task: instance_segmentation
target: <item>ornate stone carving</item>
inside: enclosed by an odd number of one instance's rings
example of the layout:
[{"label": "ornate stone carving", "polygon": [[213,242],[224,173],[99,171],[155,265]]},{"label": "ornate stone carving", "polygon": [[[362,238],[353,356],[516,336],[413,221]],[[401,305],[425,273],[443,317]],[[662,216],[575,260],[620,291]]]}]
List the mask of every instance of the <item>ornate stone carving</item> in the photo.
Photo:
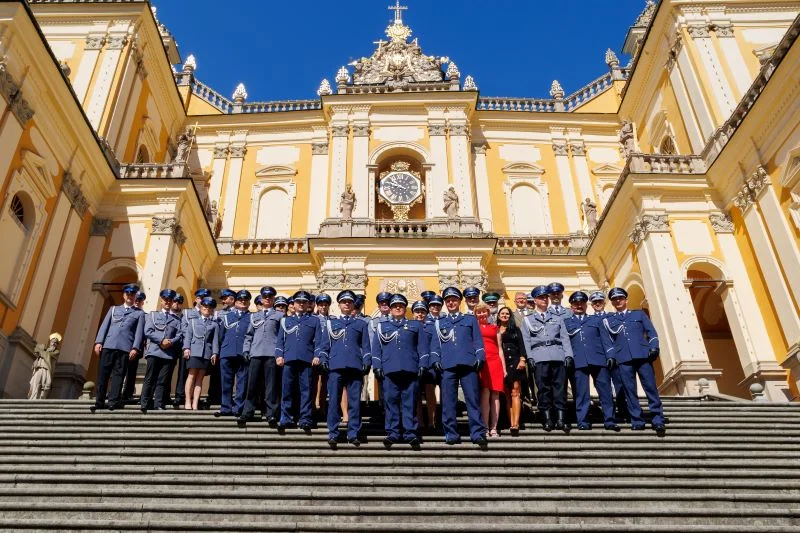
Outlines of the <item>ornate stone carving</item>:
[{"label": "ornate stone carving", "polygon": [[0,92],[9,102],[11,111],[23,126],[34,117],[34,112],[30,107],[28,103],[23,97],[19,87],[13,79],[7,68],[7,60],[3,56],[0,60]]},{"label": "ornate stone carving", "polygon": [[634,224],[633,229],[630,235],[630,238],[634,245],[638,245],[651,233],[660,233],[669,232],[669,228],[668,215],[664,214],[654,215],[645,214],[638,218]]},{"label": "ornate stone carving", "polygon": [[646,6],[635,22],[634,27],[647,27],[652,20],[653,16],[655,12],[656,4],[654,0],[647,0]]},{"label": "ornate stone carving", "polygon": [[46,399],[49,394],[56,363],[60,353],[60,347],[62,339],[61,335],[57,333],[52,333],[49,338],[48,345],[39,344],[35,347],[34,352],[35,359],[32,367],[33,373],[30,381],[30,385],[28,395],[28,400],[33,400]]},{"label": "ornate stone carving", "polygon": [[238,146],[230,146],[230,154],[231,158],[244,158],[247,152],[246,146],[242,145]]},{"label": "ornate stone carving", "polygon": [[671,71],[677,61],[677,58],[682,48],[683,44],[680,34],[678,34],[674,43],[668,54],[668,60],[666,66],[668,71]]},{"label": "ornate stone carving", "polygon": [[101,35],[88,35],[85,39],[85,50],[101,50],[106,43],[105,36]]},{"label": "ornate stone carving", "polygon": [[596,228],[598,220],[597,219],[597,205],[590,198],[586,198],[582,203],[582,208],[589,233],[593,233]]},{"label": "ornate stone carving", "polygon": [[361,291],[365,290],[367,284],[368,278],[366,274],[361,273],[357,274],[344,274],[344,286],[349,288],[353,290],[357,290]]},{"label": "ornate stone carving", "polygon": [[626,159],[635,151],[635,139],[633,123],[627,120],[622,122],[622,125],[619,136],[619,141],[621,145],[623,157]]},{"label": "ornate stone carving", "polygon": [[447,79],[452,80],[457,80],[461,78],[461,73],[454,61],[450,63],[447,69],[446,74]]},{"label": "ornate stone carving", "polygon": [[348,220],[352,219],[352,214],[356,204],[356,196],[352,189],[352,184],[347,184],[345,191],[342,193],[340,201],[340,212],[343,219]]},{"label": "ornate stone carving", "polygon": [[83,193],[79,184],[77,183],[69,172],[64,172],[62,183],[62,190],[80,217],[83,217],[88,207],[88,202]]},{"label": "ornate stone carving", "polygon": [[488,144],[484,142],[480,142],[482,143],[473,143],[472,148],[473,146],[473,152],[476,154],[481,155],[485,155],[488,147]]},{"label": "ornate stone carving", "polygon": [[187,127],[178,137],[177,142],[176,154],[173,160],[176,163],[186,163],[189,155],[189,151],[194,140],[194,135],[191,128]]},{"label": "ornate stone carving", "polygon": [[333,90],[331,85],[328,79],[323,79],[318,89],[317,94],[319,97],[332,94]]},{"label": "ornate stone carving", "polygon": [[196,58],[192,53],[186,59],[184,63],[182,68],[183,72],[187,73],[191,73],[195,71],[197,67]]},{"label": "ornate stone carving", "polygon": [[476,273],[466,274],[462,273],[460,277],[461,285],[464,287],[475,287],[485,291],[488,284],[488,276],[484,273]]},{"label": "ornate stone carving", "polygon": [[237,103],[243,103],[247,98],[249,96],[243,83],[239,83],[236,88],[232,96],[233,100]]},{"label": "ornate stone carving", "polygon": [[716,24],[711,27],[715,32],[718,38],[734,38],[734,29],[732,24]]},{"label": "ornate stone carving", "polygon": [[111,231],[113,226],[113,222],[111,219],[99,218],[95,217],[92,221],[91,229],[90,234],[93,236],[108,236]]},{"label": "ornate stone carving", "polygon": [[329,142],[313,142],[312,145],[312,155],[328,155],[329,151]]},{"label": "ornate stone carving", "polygon": [[747,186],[752,192],[754,199],[757,199],[770,183],[769,175],[763,166],[759,166],[747,181]]},{"label": "ornate stone carving", "polygon": [[464,91],[478,91],[478,87],[472,75],[467,75],[464,81],[463,88]]},{"label": "ornate stone carving", "polygon": [[454,124],[449,126],[451,136],[467,136],[469,133],[469,129],[467,125],[461,124]]},{"label": "ornate stone carving", "polygon": [[107,40],[108,50],[119,50],[123,49],[128,42],[128,39],[126,35],[110,35]]},{"label": "ornate stone carving", "polygon": [[350,74],[348,70],[344,65],[338,71],[335,80],[338,85],[346,85],[350,83],[351,79]]},{"label": "ornate stone carving", "polygon": [[213,159],[226,159],[228,155],[229,151],[229,147],[226,145],[218,145],[214,147]]},{"label": "ornate stone carving", "polygon": [[11,110],[20,123],[24,126],[28,121],[32,119],[35,113],[31,108],[26,100],[22,97],[20,92],[18,92],[16,97],[11,102]]},{"label": "ornate stone carving", "polygon": [[355,125],[352,127],[353,137],[369,137],[370,131],[369,125]]},{"label": "ornate stone carving", "polygon": [[456,273],[452,274],[440,274],[439,277],[440,292],[449,287],[453,286],[457,287],[460,283],[460,276]]},{"label": "ornate stone carving", "polygon": [[566,141],[553,141],[553,145],[552,145],[554,152],[556,156],[568,156],[568,147]]},{"label": "ornate stone carving", "polygon": [[316,275],[317,281],[317,287],[318,291],[333,290],[342,289],[345,285],[345,275],[342,273],[319,273]]},{"label": "ornate stone carving", "polygon": [[580,157],[586,155],[586,149],[584,141],[572,141],[569,146],[573,156]]},{"label": "ornate stone carving", "polygon": [[612,69],[619,68],[620,64],[619,60],[617,56],[614,51],[609,48],[605,54],[605,60],[607,65]]},{"label": "ornate stone carving", "polygon": [[558,80],[554,80],[551,85],[550,96],[555,99],[564,99],[565,93]]},{"label": "ornate stone carving", "polygon": [[181,226],[177,225],[173,233],[173,238],[175,242],[178,247],[182,247],[185,243],[187,239],[183,230]]},{"label": "ornate stone carving", "polygon": [[448,218],[455,219],[459,218],[459,209],[460,199],[453,186],[450,186],[443,194],[444,205],[443,209]]},{"label": "ornate stone carving", "polygon": [[688,26],[687,27],[687,31],[690,36],[695,39],[702,38],[710,38],[709,27],[705,24],[693,24]]},{"label": "ornate stone carving", "polygon": [[428,124],[428,130],[429,136],[445,136],[447,131],[446,125],[442,124]]},{"label": "ornate stone carving", "polygon": [[177,219],[173,217],[164,217],[154,216],[152,219],[152,224],[151,235],[173,235],[178,225]]},{"label": "ornate stone carving", "polygon": [[350,128],[349,125],[332,125],[331,128],[331,133],[333,137],[348,137]]},{"label": "ornate stone carving", "polygon": [[724,213],[711,213],[709,216],[709,220],[715,233],[733,233],[734,229],[734,225],[730,216]]},{"label": "ornate stone carving", "polygon": [[752,194],[748,186],[745,183],[737,194],[733,199],[732,202],[743,214],[753,205],[754,201]]},{"label": "ornate stone carving", "polygon": [[395,294],[402,294],[411,302],[420,298],[421,290],[420,290],[423,285],[421,280],[410,279],[385,279],[382,284],[381,290]]}]

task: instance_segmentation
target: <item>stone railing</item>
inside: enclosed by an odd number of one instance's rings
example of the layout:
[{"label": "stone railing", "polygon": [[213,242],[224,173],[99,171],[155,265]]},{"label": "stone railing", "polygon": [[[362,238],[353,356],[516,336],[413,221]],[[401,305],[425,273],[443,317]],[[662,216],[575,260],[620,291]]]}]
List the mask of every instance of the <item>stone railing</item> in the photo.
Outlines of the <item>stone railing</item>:
[{"label": "stone railing", "polygon": [[153,179],[176,178],[185,178],[189,177],[189,167],[184,163],[171,163],[167,164],[125,164],[120,166],[120,179]]},{"label": "stone railing", "polygon": [[535,255],[539,256],[550,255],[580,255],[585,254],[591,239],[589,235],[579,234],[560,236],[510,236],[498,237],[495,249],[495,255]]},{"label": "stone railing", "polygon": [[607,73],[586,85],[574,93],[566,97],[564,102],[566,111],[571,111],[592,100],[612,87],[613,84],[612,73]]},{"label": "stone railing", "polygon": [[234,105],[232,101],[213,89],[198,80],[193,76],[191,76],[191,90],[194,95],[200,98],[225,114],[232,113]]},{"label": "stone railing", "polygon": [[255,239],[253,240],[217,240],[217,246],[220,254],[225,255],[260,255],[283,254],[305,254],[309,252],[309,245],[307,239]]},{"label": "stone railing", "polygon": [[244,103],[240,105],[210,87],[199,80],[190,72],[176,72],[174,76],[178,86],[190,86],[192,93],[224,114],[249,113],[267,113],[301,111],[318,110],[322,109],[322,104],[320,100],[294,100]]},{"label": "stone railing", "polygon": [[400,222],[388,220],[354,219],[328,219],[321,225],[319,238],[328,238],[359,237],[374,238],[462,238],[466,237],[479,238],[492,238],[492,234],[484,232],[481,222],[474,218],[454,219],[440,218],[442,219],[414,220]]},{"label": "stone railing", "polygon": [[555,101],[546,99],[520,98],[498,97],[482,97],[478,99],[477,110],[484,111],[503,111],[526,112],[551,112],[555,111]]},{"label": "stone railing", "polygon": [[636,153],[631,153],[629,163],[630,172],[637,173],[678,174],[703,174],[706,170],[706,164],[701,156],[691,155],[671,155]]},{"label": "stone railing", "polygon": [[[366,84],[364,85],[351,85],[341,86],[335,90],[340,94],[380,94],[396,92],[396,89],[384,84]],[[403,87],[401,92],[425,92],[448,91],[452,90],[452,84],[448,81],[446,82],[416,83],[410,83]]]},{"label": "stone railing", "polygon": [[242,107],[242,113],[267,113],[280,112],[301,111],[318,110],[322,109],[322,103],[318,100],[289,100],[285,101],[263,102],[246,103]]}]

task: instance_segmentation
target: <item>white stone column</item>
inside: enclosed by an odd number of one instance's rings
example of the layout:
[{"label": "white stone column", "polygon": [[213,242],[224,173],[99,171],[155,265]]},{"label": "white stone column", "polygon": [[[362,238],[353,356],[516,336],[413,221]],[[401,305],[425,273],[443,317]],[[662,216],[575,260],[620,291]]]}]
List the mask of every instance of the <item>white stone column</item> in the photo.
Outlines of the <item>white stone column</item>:
[{"label": "white stone column", "polygon": [[369,183],[369,146],[370,132],[369,119],[365,120],[356,120],[352,128],[353,140],[352,181],[352,188],[356,198],[356,203],[352,218],[365,218],[369,217],[369,198],[370,194]]},{"label": "white stone column", "polygon": [[463,218],[475,218],[475,196],[472,185],[471,162],[471,152],[469,140],[469,125],[465,122],[451,122],[449,126],[450,140],[451,171],[453,175],[454,186],[459,198],[459,216]]},{"label": "white stone column", "polygon": [[595,201],[595,195],[592,187],[590,173],[586,156],[586,147],[584,141],[579,140],[575,141],[571,141],[569,145],[576,171],[579,191],[580,194],[579,201],[581,203],[588,198]]},{"label": "white stone column", "polygon": [[140,79],[146,77],[146,72],[143,65],[143,56],[135,43],[131,46],[125,62],[125,68],[119,90],[119,95],[113,108],[107,132],[107,138],[110,145],[117,154],[123,154],[126,146],[129,130],[123,138],[123,125],[135,111],[142,85]]},{"label": "white stone column", "polygon": [[319,233],[320,227],[326,217],[326,206],[328,191],[329,146],[327,136],[327,131],[323,130],[319,132],[315,130],[315,138],[312,144],[311,183],[311,190],[309,202],[308,223],[307,233],[315,235]]},{"label": "white stone column", "polygon": [[732,113],[736,106],[728,81],[722,68],[722,64],[712,43],[708,25],[704,24],[691,24],[686,28],[694,42],[705,71],[711,85],[711,89],[723,115],[721,122],[725,121]]},{"label": "white stone column", "polygon": [[[3,186],[9,171],[12,162],[16,153],[23,131],[23,127],[16,118],[14,114],[9,112],[7,117],[4,122],[0,123],[2,130],[0,130],[0,186]],[[0,95],[0,118],[1,120],[8,107],[5,98]]]},{"label": "white stone column", "polygon": [[566,140],[562,139],[554,139],[552,145],[555,156],[558,176],[561,187],[564,200],[564,208],[567,220],[568,228],[569,233],[576,233],[580,231],[582,226],[579,215],[580,203],[577,199],[570,164],[568,154],[568,149]]},{"label": "white stone column", "polygon": [[700,129],[697,119],[692,108],[688,93],[678,68],[676,66],[676,54],[680,51],[681,41],[677,40],[675,47],[670,52],[670,57],[666,66],[671,86],[673,90],[680,112],[684,125],[686,129],[691,147],[693,153],[700,153],[704,147],[703,135]]},{"label": "white stone column", "polygon": [[442,121],[437,120],[428,124],[428,129],[432,161],[433,165],[426,175],[426,218],[430,219],[444,217],[443,204],[443,195],[449,186],[446,132],[446,124]]},{"label": "white stone column", "polygon": [[[696,390],[696,381],[703,376],[713,383],[718,372],[714,372],[710,364],[690,294],[684,284],[682,272],[677,259],[666,214],[643,214],[635,223],[631,238],[635,246],[653,322],[658,332],[661,351],[659,358],[665,375],[664,385],[667,390],[674,388],[678,394],[693,394]],[[717,390],[715,383],[711,389]]]},{"label": "white stone column", "polygon": [[341,196],[345,189],[347,174],[348,144],[349,138],[349,125],[346,123],[331,124],[332,148],[331,160],[332,165],[331,169],[330,186],[330,198],[328,214],[329,218],[340,218],[341,214],[339,209],[340,205]]},{"label": "white stone column", "polygon": [[180,228],[178,220],[173,213],[153,217],[150,237],[142,274],[142,281],[143,289],[150,297],[147,302],[149,308],[154,308],[157,303],[156,297],[172,277],[174,250],[174,246],[180,246],[180,241],[185,239]]},{"label": "white stone column", "polygon": [[478,212],[478,217],[483,225],[484,231],[493,231],[492,223],[493,219],[492,215],[490,189],[487,161],[486,157],[487,143],[473,143],[474,161],[474,170]]},{"label": "white stone column", "polygon": [[85,47],[72,84],[79,101],[86,107],[87,103],[85,100],[89,85],[95,70],[100,53],[105,43],[105,36],[101,34],[89,34],[85,40]]},{"label": "white stone column", "polygon": [[209,186],[209,201],[216,201],[219,208],[222,194],[222,187],[224,179],[225,169],[229,152],[229,142],[218,143],[215,146],[213,152],[212,174]]},{"label": "white stone column", "polygon": [[682,45],[682,41],[678,40],[675,44],[675,55],[679,72],[685,84],[694,111],[699,123],[704,143],[713,134],[715,128],[711,114],[698,79],[690,60],[687,52]]},{"label": "white stone column", "polygon": [[236,142],[232,144],[230,148],[230,163],[227,178],[227,186],[225,192],[224,210],[222,213],[222,222],[220,234],[220,239],[229,239],[233,237],[233,233],[240,186],[243,163],[247,150],[245,144]]},{"label": "white stone column", "polygon": [[92,93],[89,99],[86,112],[90,122],[97,131],[101,121],[110,95],[111,87],[119,62],[122,51],[127,43],[127,34],[120,34],[118,35],[108,35],[106,50],[103,54],[100,69],[96,78]]},{"label": "white stone column", "polygon": [[714,25],[714,29],[718,42],[728,66],[733,75],[735,85],[737,92],[735,96],[736,100],[740,100],[750,87],[754,79],[749,70],[743,56],[740,48],[735,39],[733,25],[729,23],[725,24],[718,23]]}]

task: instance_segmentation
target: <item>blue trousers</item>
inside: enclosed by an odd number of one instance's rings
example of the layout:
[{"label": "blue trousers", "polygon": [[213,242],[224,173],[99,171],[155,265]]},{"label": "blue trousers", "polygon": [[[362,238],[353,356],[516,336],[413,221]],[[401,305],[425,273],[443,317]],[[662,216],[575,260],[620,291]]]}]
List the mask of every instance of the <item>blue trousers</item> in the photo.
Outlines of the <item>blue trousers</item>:
[{"label": "blue trousers", "polygon": [[328,434],[328,439],[338,439],[340,433],[339,426],[341,419],[340,405],[343,391],[346,387],[348,402],[348,420],[347,435],[348,441],[357,438],[361,430],[362,421],[360,411],[360,401],[363,382],[363,376],[360,369],[332,370],[328,376],[327,387],[329,397],[327,418]]},{"label": "blue trousers", "polygon": [[622,418],[628,414],[628,408],[624,385],[618,365],[614,370],[610,372],[611,383],[613,388],[613,392],[615,396],[615,405],[618,412]]},{"label": "blue trousers", "polygon": [[[220,358],[221,388],[221,403],[220,412],[227,414],[232,413],[239,415],[243,410],[247,387],[249,363],[242,356]],[[234,387],[235,389],[235,399],[234,396]]]},{"label": "blue trousers", "polygon": [[483,421],[480,408],[479,377],[473,367],[461,365],[451,369],[444,369],[441,384],[442,422],[445,432],[445,439],[449,442],[456,441],[460,439],[457,427],[457,395],[459,382],[461,384],[467,409],[470,432],[470,437],[473,442],[486,436],[487,428]]},{"label": "blue trousers", "polygon": [[387,374],[383,381],[383,387],[385,411],[385,427],[386,437],[397,442],[408,441],[418,437],[418,420],[416,416],[416,406],[418,394],[418,377],[415,373],[401,371]]},{"label": "blue trousers", "polygon": [[646,359],[634,359],[619,366],[631,419],[631,425],[635,427],[644,426],[641,407],[638,400],[636,376],[638,375],[647,398],[653,424],[664,424],[663,409],[657,388],[654,370],[651,363]]},{"label": "blue trousers", "polygon": [[282,396],[280,425],[290,425],[293,421],[292,411],[293,401],[293,395],[295,388],[299,387],[300,404],[299,415],[299,424],[302,426],[311,426],[313,422],[312,413],[310,384],[312,372],[312,365],[303,361],[293,361],[285,364],[283,369],[282,380]]},{"label": "blue trousers", "polygon": [[610,374],[607,368],[603,366],[590,365],[584,368],[575,368],[576,396],[576,411],[578,424],[590,424],[589,413],[591,404],[590,397],[590,375],[593,380],[598,394],[603,414],[604,426],[608,426],[615,423],[614,407],[610,381]]}]

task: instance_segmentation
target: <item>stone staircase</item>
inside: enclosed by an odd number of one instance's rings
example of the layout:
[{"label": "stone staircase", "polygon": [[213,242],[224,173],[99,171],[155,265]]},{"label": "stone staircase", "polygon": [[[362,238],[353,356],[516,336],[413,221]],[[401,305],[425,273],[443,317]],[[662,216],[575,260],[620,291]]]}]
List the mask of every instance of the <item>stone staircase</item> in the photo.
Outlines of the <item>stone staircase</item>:
[{"label": "stone staircase", "polygon": [[322,427],[311,436],[290,429],[283,437],[263,423],[253,423],[240,431],[232,419],[214,419],[209,412],[164,411],[141,415],[136,408],[90,414],[87,401],[0,401],[0,531],[336,531],[681,532],[685,531],[750,532],[800,531],[800,409],[799,405],[669,399],[664,406],[670,421],[666,438],[657,438],[652,431],[611,433],[601,430],[547,434],[532,424],[517,439],[505,434],[484,452],[468,443],[447,448],[440,437],[428,437],[420,452],[401,445],[387,452],[382,445],[379,428],[368,428],[372,439],[357,449],[344,443],[335,451],[328,449]]}]

